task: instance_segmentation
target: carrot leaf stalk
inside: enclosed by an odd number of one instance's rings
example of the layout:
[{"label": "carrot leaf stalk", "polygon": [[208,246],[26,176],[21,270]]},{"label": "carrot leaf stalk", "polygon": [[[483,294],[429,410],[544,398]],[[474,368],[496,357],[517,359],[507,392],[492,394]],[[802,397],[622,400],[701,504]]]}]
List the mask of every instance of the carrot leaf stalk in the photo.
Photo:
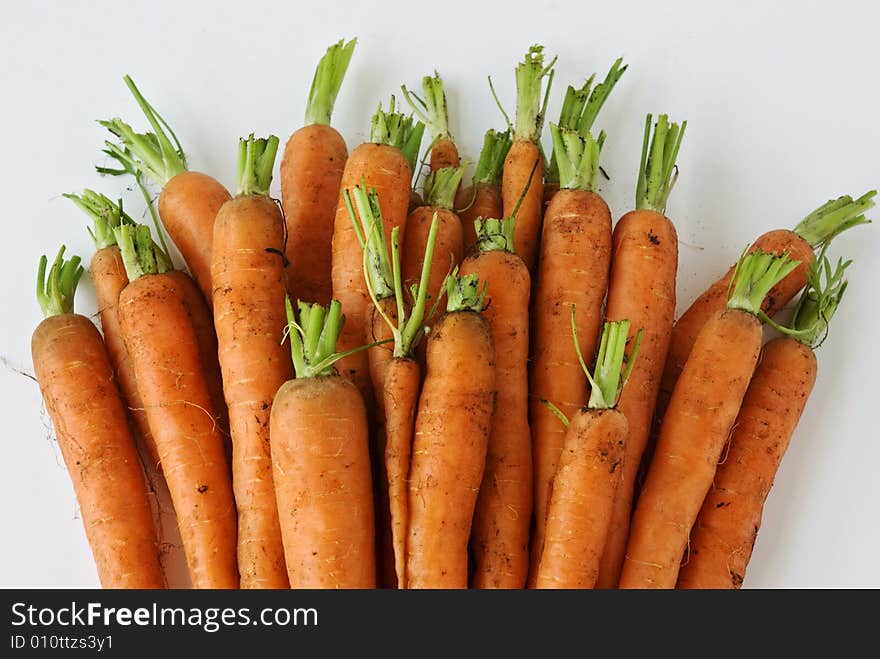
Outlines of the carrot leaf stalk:
[{"label": "carrot leaf stalk", "polygon": [[347,42],[343,39],[329,47],[317,65],[311,86],[307,103],[305,117],[305,125],[319,124],[324,125],[330,125],[334,105],[351,59],[357,40],[353,39]]},{"label": "carrot leaf stalk", "polygon": [[854,201],[848,194],[827,202],[812,212],[794,228],[794,232],[815,248],[828,244],[835,237],[846,230],[858,225],[870,223],[863,213],[875,205],[874,198],[877,194],[877,190],[871,190]]},{"label": "carrot leaf stalk", "polygon": [[[543,46],[533,45],[529,49],[523,61],[517,65],[515,73],[516,79],[517,95],[516,116],[513,136],[514,140],[528,141],[537,144],[540,140],[554,73],[553,67],[556,61],[556,56],[545,67],[544,60]],[[547,76],[547,82],[542,101],[542,83]]]},{"label": "carrot leaf stalk", "polygon": [[643,334],[642,328],[637,333],[629,356],[625,355],[630,324],[629,320],[605,322],[596,361],[594,374],[590,372],[584,359],[577,336],[576,318],[575,314],[576,308],[574,303],[571,307],[571,324],[576,353],[582,369],[591,385],[591,393],[587,407],[594,410],[614,408],[637,358]]},{"label": "carrot leaf stalk", "polygon": [[155,183],[162,187],[172,178],[187,169],[186,157],[178,139],[168,124],[142,95],[130,77],[126,75],[123,79],[144,113],[153,132],[137,133],[129,125],[118,118],[97,122],[106,128],[121,141],[122,146],[109,141],[105,142],[107,150],[117,159],[128,164],[134,170],[145,174]]},{"label": "carrot leaf stalk", "polygon": [[48,263],[46,255],[41,256],[38,267],[36,293],[38,303],[45,318],[57,315],[73,313],[75,292],[84,270],[79,256],[73,256],[69,259],[63,259],[66,248],[63,244],[59,250],[53,263],[47,274],[46,270]]},{"label": "carrot leaf stalk", "polygon": [[447,312],[466,311],[480,312],[484,309],[488,288],[488,282],[484,282],[481,289],[477,275],[459,275],[458,267],[446,278],[445,289],[447,296]]},{"label": "carrot leaf stalk", "polygon": [[600,133],[598,139],[594,139],[588,130],[582,133],[576,130],[561,127],[551,123],[550,128],[553,144],[553,159],[556,164],[557,177],[561,188],[595,191],[600,174],[599,158],[605,138],[604,131]]},{"label": "carrot leaf stalk", "polygon": [[266,138],[255,139],[252,132],[247,139],[243,138],[239,139],[238,168],[238,195],[253,195],[268,196],[272,177],[272,172],[279,143],[279,138],[273,135]]},{"label": "carrot leaf stalk", "polygon": [[483,145],[475,169],[473,180],[474,186],[482,184],[501,185],[503,164],[512,144],[510,130],[498,131],[490,129],[485,133]]},{"label": "carrot leaf stalk", "polygon": [[162,274],[173,269],[170,257],[153,241],[149,226],[136,224],[122,224],[113,231],[119,248],[129,281],[133,281],[142,276],[152,274]]},{"label": "carrot leaf stalk", "polygon": [[653,210],[664,215],[668,198],[677,178],[676,161],[686,127],[688,122],[670,124],[666,114],[659,115],[651,137],[651,127],[652,115],[648,114],[646,120],[641,160],[636,195],[636,208]]},{"label": "carrot leaf stalk", "polygon": [[93,226],[86,228],[98,250],[117,245],[114,230],[122,224],[135,224],[134,220],[123,210],[122,200],[114,201],[102,194],[86,188],[81,195],[66,193],[61,196],[69,199],[92,219]]},{"label": "carrot leaf stalk", "polygon": [[505,219],[477,218],[474,223],[476,231],[478,248],[480,252],[503,251],[514,253],[514,235],[516,219],[515,215]]},{"label": "carrot leaf stalk", "polygon": [[454,203],[454,199],[464,173],[465,165],[454,167],[444,167],[428,174],[424,182],[424,189],[425,201],[427,206],[452,210]]},{"label": "carrot leaf stalk", "polygon": [[[395,296],[392,266],[389,258],[378,195],[374,190],[366,190],[363,180],[361,184],[351,190],[343,189],[343,198],[363,251],[363,264],[365,281],[368,291],[375,302],[380,299],[388,299]],[[377,309],[381,306],[376,304]]]},{"label": "carrot leaf stalk", "polygon": [[421,121],[414,122],[412,117],[396,111],[396,99],[392,94],[388,111],[383,111],[381,103],[372,120],[370,138],[372,143],[396,147],[402,151],[410,164],[410,168],[414,171],[425,127]]},{"label": "carrot leaf stalk", "polygon": [[760,314],[763,301],[772,288],[798,267],[800,261],[791,259],[788,253],[777,256],[758,249],[751,253],[745,251],[735,267],[728,293],[727,308],[738,309],[757,316]]},{"label": "carrot leaf stalk", "polygon": [[423,98],[407,89],[406,85],[400,85],[404,97],[418,119],[425,125],[432,135],[432,143],[445,139],[451,139],[448,123],[448,113],[446,97],[442,81],[436,70],[433,76],[425,76],[422,81]]}]

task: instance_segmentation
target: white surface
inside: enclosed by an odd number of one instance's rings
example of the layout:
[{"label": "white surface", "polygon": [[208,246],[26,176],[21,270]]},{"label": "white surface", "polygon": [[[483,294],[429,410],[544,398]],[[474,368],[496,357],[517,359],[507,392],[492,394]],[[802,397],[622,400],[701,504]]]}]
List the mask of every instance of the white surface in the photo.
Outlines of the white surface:
[{"label": "white surface", "polygon": [[[485,74],[492,74],[503,103],[513,110],[513,67],[530,43],[539,42],[560,56],[550,116],[556,116],[564,85],[597,70],[603,75],[615,57],[622,54],[630,66],[597,123],[609,132],[602,163],[613,179],[602,190],[616,216],[631,208],[645,112],[664,112],[690,122],[680,158],[681,176],[668,208],[682,238],[678,290],[681,310],[734,259],[745,244],[767,229],[789,227],[825,199],[845,193],[859,194],[880,184],[876,35],[880,5],[866,2],[765,3],[649,2],[568,3],[559,1],[407,3],[387,0],[379,10],[356,3],[314,2],[307,14],[283,2],[205,3],[154,0],[148,3],[96,2],[16,3],[6,6],[0,32],[4,153],[0,166],[4,190],[4,237],[0,385],[6,428],[0,462],[0,486],[5,509],[0,558],[1,586],[95,586],[97,579],[68,478],[51,435],[36,384],[13,370],[31,371],[29,337],[40,318],[32,286],[38,255],[54,252],[61,241],[88,259],[92,251],[82,214],[58,195],[90,186],[116,196],[122,182],[99,178],[93,171],[105,133],[93,120],[117,114],[143,128],[142,118],[120,79],[128,71],[176,130],[194,167],[233,185],[237,137],[252,131],[286,136],[300,125],[313,67],[329,42],[356,35],[359,43],[333,119],[352,147],[364,138],[372,111],[402,82],[415,85],[436,66],[447,83],[453,132],[466,155],[475,158],[485,129],[502,123],[487,90]],[[878,326],[876,283],[880,278],[877,225],[839,238],[833,254],[855,258],[848,295],[821,352],[818,384],[771,493],[745,586],[755,587],[880,586],[880,539],[875,488],[880,449],[875,424],[880,358],[871,334]],[[80,312],[95,312],[88,281],[77,301]]]}]

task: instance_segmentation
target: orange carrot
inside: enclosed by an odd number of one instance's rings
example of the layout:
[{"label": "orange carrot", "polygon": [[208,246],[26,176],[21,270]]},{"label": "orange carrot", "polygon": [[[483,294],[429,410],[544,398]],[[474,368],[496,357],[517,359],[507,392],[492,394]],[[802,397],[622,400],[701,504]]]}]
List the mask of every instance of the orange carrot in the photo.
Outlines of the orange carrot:
[{"label": "orange carrot", "polygon": [[619,588],[673,588],[692,527],[715,474],[716,467],[757,362],[762,340],[762,325],[757,316],[768,291],[799,265],[786,256],[778,257],[756,251],[743,257],[734,276],[727,308],[713,315],[700,333],[675,389],[661,427],[658,443],[634,511]]},{"label": "orange carrot", "polygon": [[478,491],[482,480],[496,395],[496,364],[491,328],[481,313],[486,291],[473,276],[460,277],[454,272],[447,282],[447,313],[432,326],[427,346],[427,371],[418,403],[410,467],[408,497],[409,523],[406,545],[406,588],[466,588],[468,584],[468,543]]},{"label": "orange carrot", "polygon": [[627,419],[629,432],[622,468],[621,481],[615,498],[613,516],[600,566],[596,587],[613,589],[617,584],[627,543],[635,483],[641,459],[650,434],[652,417],[675,312],[675,288],[678,254],[677,234],[674,225],[665,215],[666,202],[674,182],[675,163],[687,123],[669,125],[666,115],[659,115],[650,146],[651,118],[649,114],[646,121],[635,210],[623,216],[616,225],[613,233],[611,273],[605,315],[608,321],[628,319],[645,332],[638,362],[630,375],[629,385],[622,393],[617,408]]},{"label": "orange carrot", "polygon": [[57,435],[57,440],[74,487],[83,523],[95,561],[100,582],[104,588],[165,588],[165,583],[160,564],[146,481],[131,434],[124,404],[114,381],[112,366],[98,330],[86,317],[74,313],[74,293],[82,272],[79,256],[64,261],[62,246],[47,276],[47,258],[41,257],[37,280],[37,297],[45,318],[33,332],[32,355],[37,380]]},{"label": "orange carrot", "polygon": [[292,588],[373,588],[376,583],[373,495],[368,444],[368,423],[363,399],[357,388],[347,379],[334,374],[333,365],[340,355],[334,352],[342,322],[339,303],[334,300],[328,307],[300,302],[297,320],[288,297],[287,307],[290,343],[296,378],[285,383],[276,394],[271,414],[271,449],[276,496],[289,580]]},{"label": "orange carrot", "polygon": [[462,223],[464,252],[468,255],[475,247],[477,241],[474,222],[478,217],[495,218],[502,217],[501,177],[503,164],[511,145],[510,131],[500,132],[490,129],[486,133],[471,185],[459,189],[456,195],[454,207]]},{"label": "orange carrot", "polygon": [[331,300],[331,245],[334,227],[334,219],[347,153],[345,139],[330,124],[333,107],[354,50],[356,38],[346,43],[342,40],[330,47],[320,61],[315,72],[306,109],[305,125],[292,134],[285,147],[280,172],[282,203],[287,228],[285,254],[287,262],[287,286],[292,299],[317,302],[326,305]]},{"label": "orange carrot", "polygon": [[630,321],[606,322],[600,343],[595,372],[592,376],[583,359],[577,339],[575,307],[571,307],[571,330],[575,337],[574,346],[584,373],[592,386],[588,405],[580,409],[569,422],[554,406],[567,427],[565,442],[558,469],[553,481],[547,516],[545,539],[536,578],[536,588],[594,588],[598,576],[600,560],[610,525],[616,491],[619,485],[628,432],[627,418],[615,407],[637,358],[642,337],[641,329],[636,333],[628,359],[626,353]]},{"label": "orange carrot", "polygon": [[238,565],[242,588],[288,588],[288,582],[272,477],[272,462],[269,450],[269,429],[271,405],[277,391],[292,376],[292,368],[281,339],[287,325],[284,304],[286,292],[285,270],[282,255],[284,236],[284,217],[276,204],[268,195],[278,141],[275,136],[257,140],[252,135],[239,143],[239,194],[220,208],[214,227],[212,278],[214,289],[214,323],[217,330],[219,362],[223,373],[225,399],[229,412],[232,447],[233,486],[238,516]]},{"label": "orange carrot", "polygon": [[528,549],[532,504],[532,480],[531,437],[528,418],[529,299],[531,284],[528,269],[514,250],[516,215],[504,220],[490,219],[478,220],[476,229],[480,251],[465,260],[461,268],[462,276],[471,275],[486,283],[488,294],[483,316],[489,321],[496,354],[496,379],[497,397],[496,412],[491,425],[485,468],[475,510],[470,544],[474,562],[470,585],[476,588],[523,588],[528,574]]},{"label": "orange carrot", "polygon": [[693,529],[687,557],[678,578],[678,588],[740,588],[761,522],[762,510],[776,473],[814,385],[817,367],[814,349],[824,339],[828,323],[839,305],[846,287],[843,277],[849,263],[839,262],[834,272],[824,254],[813,262],[808,275],[808,286],[797,306],[790,328],[778,328],[789,335],[769,341],[763,348],[759,363],[743,400],[724,460],[719,464],[712,484]]},{"label": "orange carrot", "polygon": [[197,588],[237,588],[239,584],[236,557],[236,514],[231,482],[224,447],[224,439],[219,427],[204,363],[204,357],[182,277],[169,272],[170,260],[152,241],[148,227],[123,225],[115,231],[130,282],[119,296],[119,312],[121,328],[176,513],[193,586]]}]

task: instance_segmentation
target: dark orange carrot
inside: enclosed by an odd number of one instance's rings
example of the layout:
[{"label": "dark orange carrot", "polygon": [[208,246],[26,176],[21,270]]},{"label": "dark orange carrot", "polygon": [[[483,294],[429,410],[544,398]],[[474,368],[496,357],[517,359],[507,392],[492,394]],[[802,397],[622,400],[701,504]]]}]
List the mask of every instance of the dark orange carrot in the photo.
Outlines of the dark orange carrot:
[{"label": "dark orange carrot", "polygon": [[490,129],[486,133],[471,185],[466,187],[460,187],[456,195],[454,207],[462,223],[464,252],[465,256],[474,249],[477,241],[474,222],[478,218],[495,218],[502,217],[503,211],[501,191],[501,179],[503,163],[511,146],[510,131],[501,132]]},{"label": "dark orange carrot", "polygon": [[346,43],[342,40],[329,47],[317,66],[309,94],[304,126],[293,133],[286,144],[280,167],[282,205],[287,228],[285,254],[287,262],[287,286],[292,299],[317,302],[326,306],[331,298],[331,256],[334,219],[344,168],[348,153],[344,138],[330,123],[333,107],[355,47],[356,38]]},{"label": "dark orange carrot", "polygon": [[328,308],[300,302],[298,320],[288,299],[289,336],[296,378],[285,383],[276,394],[271,414],[271,449],[276,496],[290,586],[294,588],[373,588],[376,583],[373,494],[368,443],[367,415],[362,396],[350,381],[334,374],[333,365],[340,355],[334,352],[342,321],[339,302],[333,301]]},{"label": "dark orange carrot", "polygon": [[448,120],[448,105],[442,81],[436,70],[433,76],[425,76],[422,81],[423,98],[408,90],[405,85],[401,86],[402,92],[417,118],[423,122],[431,135],[430,154],[430,172],[434,173],[441,169],[460,166],[460,160],[459,153],[449,129]]},{"label": "dark orange carrot", "polygon": [[447,284],[447,313],[432,326],[428,338],[426,375],[418,403],[410,467],[408,497],[409,521],[406,544],[406,587],[411,588],[466,588],[468,584],[468,544],[477,496],[482,479],[496,395],[495,353],[490,325],[481,314],[485,293],[474,276],[459,277],[454,272]]},{"label": "dark orange carrot", "polygon": [[627,542],[635,483],[641,459],[650,434],[652,417],[673,321],[676,301],[675,287],[678,256],[677,234],[674,225],[665,215],[666,202],[674,182],[675,163],[687,122],[669,125],[666,115],[659,115],[650,147],[651,115],[646,120],[635,210],[623,216],[614,228],[610,280],[605,315],[608,321],[628,319],[645,332],[638,362],[629,376],[629,384],[620,397],[617,408],[627,419],[629,430],[619,487],[615,498],[613,516],[600,566],[596,587],[613,589],[617,584]]},{"label": "dark orange carrot", "polygon": [[817,368],[814,348],[824,340],[829,322],[840,302],[846,287],[843,277],[849,263],[839,262],[834,272],[824,253],[811,266],[808,276],[808,285],[796,308],[790,328],[780,328],[788,335],[770,341],[763,348],[759,362],[740,409],[724,460],[719,464],[712,484],[693,529],[686,559],[679,574],[678,588],[738,588],[742,585],[761,520],[763,507],[777,471],[814,385]]},{"label": "dark orange carrot", "polygon": [[205,174],[188,171],[186,157],[176,136],[167,123],[142,95],[128,75],[123,79],[150,123],[152,132],[139,134],[119,118],[99,122],[121,141],[121,146],[111,142],[106,142],[107,153],[123,163],[124,170],[100,169],[103,173],[132,173],[139,177],[143,174],[163,189],[159,197],[158,210],[164,227],[178,248],[210,307],[212,290],[210,279],[211,253],[214,220],[219,209],[231,196],[224,186],[215,179]]},{"label": "dark orange carrot", "polygon": [[574,346],[585,375],[592,385],[589,403],[578,411],[569,423],[555,407],[567,426],[566,437],[558,469],[553,481],[547,516],[545,540],[536,577],[536,588],[594,588],[598,576],[600,560],[610,526],[616,492],[620,481],[628,432],[627,418],[615,408],[637,358],[642,337],[641,329],[635,334],[629,357],[626,353],[630,323],[626,320],[605,323],[596,362],[595,374],[591,375],[583,359],[577,340],[575,308],[571,307],[571,330],[575,337]]},{"label": "dark orange carrot", "polygon": [[119,304],[120,325],[155,442],[176,513],[193,586],[197,588],[239,588],[236,556],[236,522],[235,505],[222,436],[213,405],[211,387],[206,372],[203,352],[188,301],[184,278],[169,271],[171,261],[152,241],[148,227],[123,225],[115,231],[130,282],[120,295]]},{"label": "dark orange carrot", "polygon": [[79,256],[65,261],[63,246],[46,276],[47,258],[41,257],[37,280],[37,297],[45,318],[33,332],[32,354],[36,377],[57,435],[57,440],[74,487],[84,528],[94,557],[99,578],[103,588],[165,588],[165,583],[160,564],[147,484],[129,427],[125,406],[115,383],[110,359],[96,327],[85,317],[74,313],[74,293],[82,272]]},{"label": "dark orange carrot", "polygon": [[232,476],[238,519],[238,565],[242,588],[285,588],[289,587],[272,478],[272,462],[269,449],[269,428],[271,405],[277,391],[292,375],[290,360],[281,340],[287,325],[285,310],[286,280],[282,253],[285,233],[284,218],[276,203],[268,196],[278,140],[275,136],[257,140],[252,136],[239,142],[239,173],[238,194],[221,208],[215,221],[212,257],[213,309],[232,443]]},{"label": "dark orange carrot", "polygon": [[[513,141],[504,162],[502,178],[503,217],[511,216],[515,207],[519,206],[516,233],[516,253],[520,255],[530,272],[536,264],[541,227],[543,191],[543,159],[539,146],[549,94],[552,84],[554,59],[545,67],[542,46],[535,45],[530,48],[523,61],[516,68],[517,98],[516,121],[513,132]],[[532,182],[524,199],[519,200],[530,178]],[[542,80],[548,76],[546,88],[542,102]],[[534,169],[534,176],[529,176]]]},{"label": "dark orange carrot", "polygon": [[732,428],[743,397],[756,365],[762,342],[762,325],[757,315],[769,290],[798,266],[798,262],[757,251],[742,257],[734,277],[727,308],[713,315],[700,333],[675,389],[661,427],[658,443],[634,511],[619,588],[674,588],[680,565],[693,524],[712,482],[722,450]]}]

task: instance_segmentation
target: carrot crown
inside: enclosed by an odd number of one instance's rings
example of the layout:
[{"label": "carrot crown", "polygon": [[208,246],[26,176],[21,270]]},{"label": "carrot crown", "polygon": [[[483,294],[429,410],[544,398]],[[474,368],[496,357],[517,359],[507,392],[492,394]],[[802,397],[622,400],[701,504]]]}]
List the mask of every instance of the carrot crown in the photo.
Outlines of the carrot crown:
[{"label": "carrot crown", "polygon": [[605,323],[596,360],[595,371],[591,374],[583,357],[578,339],[574,304],[571,309],[571,324],[576,353],[581,366],[591,386],[591,393],[588,403],[588,409],[609,409],[615,407],[626,382],[637,358],[643,334],[642,328],[637,332],[629,357],[626,352],[630,322],[626,320]]},{"label": "carrot crown", "polygon": [[594,139],[589,131],[581,133],[576,130],[561,127],[551,123],[550,128],[553,144],[553,160],[556,164],[556,175],[561,188],[594,191],[597,185],[600,173],[599,158],[605,138],[604,131],[600,133],[598,139]]},{"label": "carrot crown", "polygon": [[432,135],[432,143],[445,139],[452,139],[448,125],[448,109],[446,97],[442,81],[436,70],[433,76],[425,76],[422,81],[423,98],[408,90],[405,85],[401,85],[401,89],[407,102],[420,121],[424,123]]},{"label": "carrot crown", "polygon": [[[523,61],[517,65],[515,72],[517,92],[516,117],[513,135],[514,140],[528,141],[537,144],[540,140],[554,73],[553,67],[556,61],[556,56],[545,67],[544,60],[543,46],[534,45],[529,48]],[[547,76],[547,82],[542,101],[542,83]]]},{"label": "carrot crown", "polygon": [[653,210],[664,215],[668,198],[677,178],[676,160],[687,124],[686,120],[680,125],[668,122],[668,115],[660,114],[657,122],[654,126],[653,137],[651,137],[651,127],[652,115],[648,114],[646,120],[640,168],[636,194],[636,208]]},{"label": "carrot crown", "polygon": [[367,190],[364,179],[351,191],[343,189],[343,198],[357,237],[363,251],[363,265],[365,281],[372,297],[379,299],[387,299],[394,296],[394,281],[392,265],[389,255],[381,210],[378,195],[374,189]]},{"label": "carrot crown", "polygon": [[447,296],[447,312],[467,311],[480,312],[484,309],[488,286],[488,282],[484,282],[481,289],[477,275],[460,275],[457,266],[445,281],[445,289]]},{"label": "carrot crown", "polygon": [[47,275],[46,270],[48,264],[46,255],[41,256],[38,267],[36,293],[38,303],[45,318],[57,315],[73,313],[74,309],[74,298],[76,289],[84,270],[79,256],[73,256],[69,259],[63,259],[66,247],[62,244]]},{"label": "carrot crown", "polygon": [[772,288],[798,267],[800,261],[791,259],[788,253],[778,256],[766,253],[759,249],[749,254],[747,248],[736,265],[728,291],[727,308],[737,309],[759,316],[764,299]]},{"label": "carrot crown", "polygon": [[381,103],[372,120],[370,138],[372,143],[396,147],[403,152],[409,163],[410,169],[414,171],[425,127],[421,121],[413,122],[412,116],[407,116],[400,112],[395,112],[396,102],[395,98],[392,94],[388,111],[383,111]]},{"label": "carrot crown", "polygon": [[126,163],[133,171],[145,174],[157,184],[163,186],[172,178],[187,169],[186,157],[178,139],[168,124],[142,95],[130,77],[126,75],[124,80],[149,122],[153,132],[137,133],[129,125],[118,118],[107,120],[100,120],[99,124],[105,127],[121,141],[121,146],[109,141],[105,142],[106,148],[115,158]]},{"label": "carrot crown", "polygon": [[274,135],[264,138],[255,139],[252,132],[247,139],[240,137],[238,156],[238,194],[268,196],[272,177],[272,172],[279,143],[279,139]]},{"label": "carrot crown", "polygon": [[129,281],[133,281],[142,276],[150,274],[161,274],[172,270],[173,266],[167,253],[153,241],[149,227],[145,225],[135,224],[122,224],[113,231],[119,248]]},{"label": "carrot crown", "polygon": [[873,198],[877,195],[877,190],[871,190],[854,201],[851,196],[845,195],[827,202],[812,212],[794,228],[794,232],[815,248],[828,244],[839,234],[855,226],[872,222],[865,217],[864,212],[875,206]]},{"label": "carrot crown", "polygon": [[288,295],[285,301],[292,358],[297,379],[334,374],[333,364],[344,355],[336,353],[336,344],[344,322],[344,317],[341,313],[341,304],[334,299],[327,308],[317,303],[298,302],[298,319]]},{"label": "carrot crown", "polygon": [[482,183],[487,184],[500,185],[502,176],[503,165],[512,143],[510,130],[500,131],[490,129],[485,133],[483,145],[477,162],[473,179],[474,186]]},{"label": "carrot crown", "polygon": [[504,251],[515,254],[514,243],[514,236],[516,220],[516,215],[505,219],[483,218],[477,218],[474,222],[476,233],[479,252]]},{"label": "carrot crown", "polygon": [[305,125],[319,124],[330,125],[333,108],[352,56],[356,43],[356,39],[352,39],[347,44],[343,39],[329,47],[319,62],[314,75],[310,90],[305,113]]},{"label": "carrot crown", "polygon": [[61,195],[69,199],[92,219],[93,226],[86,228],[98,250],[117,245],[114,230],[123,224],[135,224],[134,220],[124,211],[121,198],[115,202],[104,195],[85,188],[81,195],[70,193]]},{"label": "carrot crown", "polygon": [[465,165],[454,167],[445,167],[431,173],[425,178],[424,185],[425,202],[427,206],[452,210],[454,205],[454,199],[464,173]]}]

